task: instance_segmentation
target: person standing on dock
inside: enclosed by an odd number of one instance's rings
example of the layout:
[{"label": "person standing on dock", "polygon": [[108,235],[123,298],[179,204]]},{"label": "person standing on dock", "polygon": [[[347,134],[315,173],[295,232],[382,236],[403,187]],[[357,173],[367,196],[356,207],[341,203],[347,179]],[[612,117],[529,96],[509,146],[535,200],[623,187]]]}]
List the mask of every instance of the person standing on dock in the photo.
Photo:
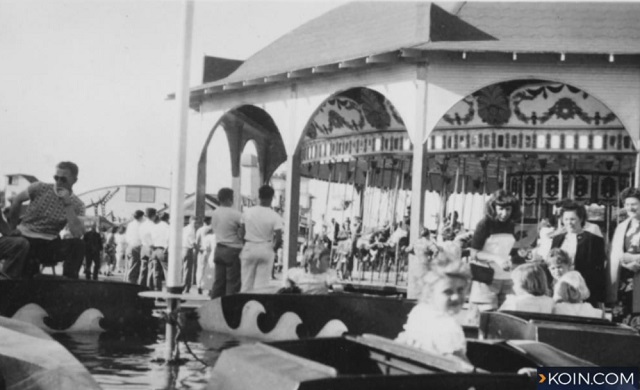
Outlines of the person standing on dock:
[{"label": "person standing on dock", "polygon": [[166,278],[166,274],[168,267],[168,251],[170,231],[169,221],[170,217],[168,213],[162,213],[157,224],[155,224],[151,234],[152,240],[151,252],[149,262],[149,271],[147,284],[149,288],[158,291],[162,290],[162,283]]},{"label": "person standing on dock", "polygon": [[141,243],[142,243],[140,259],[140,269],[137,284],[147,287],[148,278],[149,258],[150,260],[153,243],[153,239],[152,234],[157,222],[157,210],[154,208],[147,208],[145,212],[146,218],[141,224],[139,231]]},{"label": "person standing on dock", "polygon": [[127,261],[125,277],[126,282],[137,284],[140,272],[141,262],[141,250],[142,244],[140,236],[140,227],[144,218],[144,212],[140,210],[136,210],[133,215],[133,219],[127,226],[125,235],[126,239],[126,253]]},{"label": "person standing on dock", "polygon": [[[84,234],[83,238],[85,245],[85,263],[84,272],[87,280],[97,280],[100,264],[101,253],[103,249],[103,243],[101,235],[97,230],[97,225],[100,222],[97,222],[91,226],[91,230]],[[92,269],[92,264],[93,266],[93,272]]]},{"label": "person standing on dock", "polygon": [[191,287],[194,283],[195,275],[195,270],[196,256],[198,251],[196,247],[196,241],[195,216],[189,216],[188,222],[183,231],[183,275],[182,273],[183,279],[184,293],[189,293]]},{"label": "person standing on dock", "polygon": [[[73,186],[78,180],[78,166],[72,162],[65,161],[57,164],[53,183],[34,182],[25,190],[16,195],[12,202],[9,214],[9,223],[12,228],[17,227],[21,235],[29,241],[30,247],[25,270],[27,278],[39,273],[40,265],[53,266],[63,260],[63,276],[77,279],[84,256],[84,243],[81,238],[85,230],[84,224],[81,219],[85,214],[85,205],[73,192]],[[59,233],[67,226],[70,236],[69,241],[62,245]],[[21,206],[25,201],[30,201],[29,206],[21,220]]]},{"label": "person standing on dock", "polygon": [[207,232],[211,230],[211,216],[206,216],[203,221],[203,225],[196,230],[196,244],[197,252],[196,256],[197,258],[195,275],[196,273],[196,285],[198,289],[198,294],[202,294],[202,288],[200,287],[200,283],[204,273],[206,266],[207,257],[208,253],[205,247],[205,236]]},{"label": "person standing on dock", "polygon": [[259,188],[259,205],[250,208],[244,212],[243,217],[244,234],[245,244],[240,254],[242,282],[241,291],[244,292],[268,286],[271,274],[271,270],[275,256],[274,251],[274,241],[282,240],[283,220],[271,207],[274,191],[272,187],[265,185]]},{"label": "person standing on dock", "polygon": [[234,196],[233,190],[229,188],[223,188],[218,191],[218,199],[221,205],[212,213],[211,226],[216,239],[216,245],[214,251],[214,282],[212,290],[210,292],[210,298],[215,298],[236,293],[240,291],[241,287],[241,267],[240,254],[243,248],[242,234],[241,230],[242,224],[242,216],[241,212],[233,208]]}]

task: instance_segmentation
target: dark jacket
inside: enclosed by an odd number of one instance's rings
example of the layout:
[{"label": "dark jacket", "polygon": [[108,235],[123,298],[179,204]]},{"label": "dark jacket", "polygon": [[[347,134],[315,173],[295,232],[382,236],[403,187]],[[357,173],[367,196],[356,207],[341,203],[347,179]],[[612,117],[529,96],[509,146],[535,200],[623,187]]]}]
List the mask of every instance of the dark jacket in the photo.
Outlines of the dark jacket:
[{"label": "dark jacket", "polygon": [[[605,302],[605,287],[606,277],[605,266],[607,257],[605,250],[605,244],[603,238],[586,231],[577,234],[577,244],[576,253],[574,261],[574,269],[582,275],[591,294],[588,300],[590,303],[601,302]],[[552,243],[552,248],[560,248],[566,236],[566,232],[553,238]]]},{"label": "dark jacket", "polygon": [[99,255],[103,248],[102,238],[100,233],[90,230],[84,234],[85,250],[88,255]]}]

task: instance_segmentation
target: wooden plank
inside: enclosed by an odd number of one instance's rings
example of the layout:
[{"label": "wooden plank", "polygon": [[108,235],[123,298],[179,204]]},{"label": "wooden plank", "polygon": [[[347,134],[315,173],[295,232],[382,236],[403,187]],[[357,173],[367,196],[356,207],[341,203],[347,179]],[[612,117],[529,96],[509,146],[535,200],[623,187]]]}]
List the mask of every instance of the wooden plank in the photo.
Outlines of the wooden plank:
[{"label": "wooden plank", "polygon": [[369,64],[380,63],[393,63],[398,62],[399,58],[399,53],[397,52],[392,52],[390,53],[386,53],[377,55],[373,55],[366,58],[366,62]]},{"label": "wooden plank", "polygon": [[367,65],[366,58],[360,58],[351,60],[344,61],[339,63],[338,66],[340,69],[357,68],[363,67]]},{"label": "wooden plank", "polygon": [[332,64],[328,65],[324,65],[316,66],[312,68],[312,73],[315,74],[327,73],[331,73],[335,72],[339,70],[339,65],[337,64]]}]

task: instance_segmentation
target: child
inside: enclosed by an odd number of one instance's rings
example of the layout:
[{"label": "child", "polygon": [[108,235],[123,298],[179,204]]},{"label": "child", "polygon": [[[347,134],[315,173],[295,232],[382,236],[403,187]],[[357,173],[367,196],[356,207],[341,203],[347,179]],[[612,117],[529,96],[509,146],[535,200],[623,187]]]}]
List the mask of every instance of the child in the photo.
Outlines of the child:
[{"label": "child", "polygon": [[462,309],[470,279],[470,275],[467,266],[461,262],[460,257],[461,250],[454,242],[444,242],[437,257],[422,279],[423,284],[417,305],[412,309],[404,326],[404,331],[399,334],[396,341],[435,353],[445,355],[452,355],[466,360],[466,342],[462,326],[453,318]]},{"label": "child", "polygon": [[540,222],[539,226],[538,235],[538,239],[536,247],[533,251],[533,256],[534,260],[543,260],[547,258],[552,244],[552,237],[555,230],[554,225],[553,227],[548,218],[543,218]]},{"label": "child", "polygon": [[556,303],[553,310],[554,314],[566,315],[597,318],[603,318],[604,312],[600,309],[596,309],[590,304],[584,301],[589,298],[590,292],[582,275],[577,271],[569,271],[563,275],[557,282],[554,287],[554,294],[553,298]]},{"label": "child", "polygon": [[554,248],[550,250],[546,259],[546,264],[550,274],[553,278],[551,287],[553,287],[562,276],[573,269],[573,266],[568,254],[563,250],[559,248]]},{"label": "child", "polygon": [[554,303],[552,298],[547,295],[548,289],[547,278],[543,269],[537,265],[532,263],[528,263],[519,266],[513,270],[511,275],[513,283],[514,295],[508,295],[506,300],[498,310],[506,310],[546,313],[550,314],[552,312]]}]

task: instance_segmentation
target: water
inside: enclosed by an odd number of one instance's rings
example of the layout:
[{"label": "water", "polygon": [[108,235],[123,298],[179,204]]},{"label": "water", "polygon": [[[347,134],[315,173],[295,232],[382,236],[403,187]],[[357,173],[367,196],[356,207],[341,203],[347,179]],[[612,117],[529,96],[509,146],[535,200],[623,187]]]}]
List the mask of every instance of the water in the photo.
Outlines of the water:
[{"label": "water", "polygon": [[88,370],[103,389],[201,389],[205,387],[209,379],[211,369],[222,351],[249,340],[239,340],[227,335],[210,332],[189,332],[186,337],[189,346],[194,355],[206,363],[207,367],[190,355],[184,343],[180,342],[180,358],[187,359],[182,365],[168,366],[163,363],[166,347],[164,340],[164,325],[159,325],[157,333],[148,335],[98,334],[61,334],[53,336],[72,353]]}]

